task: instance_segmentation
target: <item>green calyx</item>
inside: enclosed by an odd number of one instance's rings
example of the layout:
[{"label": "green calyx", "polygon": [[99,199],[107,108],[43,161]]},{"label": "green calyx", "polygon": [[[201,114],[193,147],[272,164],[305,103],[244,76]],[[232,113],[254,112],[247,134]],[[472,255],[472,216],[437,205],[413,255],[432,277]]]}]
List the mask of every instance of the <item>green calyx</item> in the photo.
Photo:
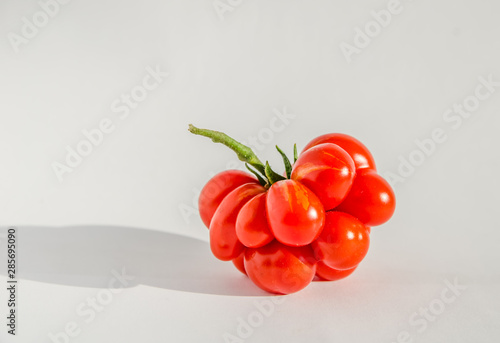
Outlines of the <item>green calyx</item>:
[{"label": "green calyx", "polygon": [[[189,124],[189,130],[191,133],[209,138],[216,143],[220,143],[228,147],[236,153],[239,159],[245,163],[247,169],[256,176],[262,186],[268,188],[274,183],[282,180],[289,179],[291,175],[292,165],[290,161],[283,151],[277,146],[276,147],[283,159],[285,166],[286,174],[286,178],[273,171],[268,162],[264,164],[259,159],[252,150],[251,148],[235,140],[224,133],[206,129],[201,129]],[[295,144],[294,149],[294,164],[297,159],[297,150]]]},{"label": "green calyx", "polygon": [[284,152],[277,146],[276,147],[276,148],[281,155],[282,156],[285,167],[286,173],[287,178],[290,179],[291,176],[292,166],[288,158]]}]

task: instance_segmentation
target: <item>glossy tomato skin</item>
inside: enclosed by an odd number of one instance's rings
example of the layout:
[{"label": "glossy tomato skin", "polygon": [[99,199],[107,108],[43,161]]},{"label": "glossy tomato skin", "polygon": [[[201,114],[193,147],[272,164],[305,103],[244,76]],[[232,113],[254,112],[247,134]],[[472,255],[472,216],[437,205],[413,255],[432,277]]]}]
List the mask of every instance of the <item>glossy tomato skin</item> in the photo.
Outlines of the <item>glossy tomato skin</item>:
[{"label": "glossy tomato skin", "polygon": [[266,199],[267,193],[262,193],[249,200],[241,209],[238,214],[236,222],[236,233],[240,242],[247,247],[255,248],[263,246],[271,242],[274,238],[274,237],[269,227],[267,219],[266,206]]},{"label": "glossy tomato skin", "polygon": [[275,238],[280,242],[289,246],[303,246],[308,244],[315,240],[323,228],[324,224],[325,212],[322,204],[315,194],[305,186],[293,180],[283,180],[273,184],[268,191],[266,202],[267,213],[269,226]]},{"label": "glossy tomato skin", "polygon": [[247,275],[246,271],[245,270],[244,263],[245,249],[238,257],[232,260],[233,265],[242,273],[245,275]]},{"label": "glossy tomato skin", "polygon": [[316,269],[316,262],[309,246],[299,247],[292,247],[283,245],[275,240],[267,245],[256,249],[250,248],[246,249],[244,263],[245,269],[250,279],[260,288],[271,293],[282,294],[288,294],[296,292],[304,288],[311,282],[315,275]]},{"label": "glossy tomato skin", "polygon": [[351,136],[345,134],[335,133],[330,133],[318,137],[309,142],[306,146],[303,151],[304,152],[317,145],[325,143],[331,143],[335,144],[339,146],[347,152],[352,158],[357,169],[367,169],[376,170],[376,167],[374,159],[371,153],[365,145],[355,138]]},{"label": "glossy tomato skin", "polygon": [[317,281],[336,281],[344,278],[350,275],[354,272],[357,267],[357,266],[350,269],[342,270],[337,270],[327,266],[326,264],[322,262],[318,262],[317,265],[316,272],[316,276],[320,279]]},{"label": "glossy tomato skin", "polygon": [[244,184],[249,183],[259,183],[256,178],[249,174],[239,170],[227,170],[216,175],[208,181],[202,190],[199,197],[198,204],[201,219],[207,228],[209,228],[211,220],[216,210],[226,195],[228,195],[231,191]]},{"label": "glossy tomato skin", "polygon": [[341,270],[351,269],[357,266],[367,254],[370,240],[368,231],[362,223],[354,217],[346,213],[330,211],[326,213],[325,226],[320,236],[311,245],[316,258],[324,263],[329,267],[334,269]]},{"label": "glossy tomato skin", "polygon": [[354,179],[356,174],[354,162],[347,152],[337,145],[329,143],[324,143],[312,147],[300,155],[293,167],[291,179],[296,180],[310,189],[316,194],[324,206],[325,210],[333,209],[343,201],[351,188]]},{"label": "glossy tomato skin", "polygon": [[258,194],[265,192],[265,188],[258,184],[252,183],[247,183],[235,189],[224,198],[212,218],[209,230],[210,238],[210,245],[212,252],[216,258],[224,261],[228,261],[237,258],[243,252],[244,248],[243,244],[237,238],[235,226],[238,213],[245,203]]},{"label": "glossy tomato skin", "polygon": [[366,170],[357,174],[352,188],[346,199],[334,210],[348,213],[356,217],[367,226],[375,226],[380,225],[388,221],[392,216],[395,210],[396,204],[394,191],[385,179],[375,172],[370,170]]}]

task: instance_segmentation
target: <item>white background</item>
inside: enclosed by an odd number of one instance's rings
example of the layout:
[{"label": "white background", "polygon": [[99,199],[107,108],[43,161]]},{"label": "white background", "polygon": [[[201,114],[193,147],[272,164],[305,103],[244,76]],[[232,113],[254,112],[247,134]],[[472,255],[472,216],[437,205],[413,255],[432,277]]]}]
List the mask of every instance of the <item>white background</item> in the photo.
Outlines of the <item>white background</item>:
[{"label": "white background", "polygon": [[[415,140],[426,140],[440,127],[447,139],[396,185],[397,210],[391,222],[372,230],[370,252],[355,274],[341,282],[314,284],[296,294],[287,297],[244,338],[244,342],[391,342],[404,341],[405,330],[412,342],[495,342],[500,338],[499,196],[500,86],[457,127],[443,119],[443,112],[473,95],[481,77],[500,81],[500,3],[493,0],[401,1],[400,11],[349,63],[340,48],[342,42],[354,45],[355,31],[374,20],[370,11],[386,9],[389,1],[230,1],[232,10],[218,15],[212,1],[160,1],[76,0],[61,6],[46,24],[20,45],[11,44],[13,34],[22,35],[23,17],[30,21],[42,9],[37,1],[3,0],[0,4],[0,221],[3,233],[10,224],[19,228],[18,336],[14,339],[6,333],[5,319],[0,322],[0,342],[52,342],[48,335],[61,332],[74,321],[78,332],[68,342],[224,342],[223,334],[238,335],[239,317],[247,321],[257,309],[255,302],[271,299],[226,263],[209,256],[208,232],[194,212],[193,199],[211,174],[223,170],[236,159],[231,151],[187,132],[188,123],[219,130],[248,142],[249,136],[260,137],[258,155],[281,169],[275,143],[290,153],[294,142],[301,149],[312,137],[329,132],[343,132],[356,136],[372,150],[381,174],[397,173],[402,160],[418,154]],[[65,162],[67,145],[74,149],[83,138],[82,130],[94,130],[105,117],[116,127],[71,173],[65,173],[59,181],[52,164]],[[124,120],[110,105],[143,82],[148,67],[170,73]],[[104,292],[115,271],[126,269],[134,278],[123,292],[115,295],[92,320],[76,312],[83,302]],[[7,316],[6,262],[0,262],[0,318]],[[438,308],[449,281],[466,287],[453,301]],[[269,131],[277,110],[294,116],[280,132]],[[409,320],[429,305],[439,310],[437,315],[417,325]],[[5,261],[5,236],[1,236],[1,261]]]}]

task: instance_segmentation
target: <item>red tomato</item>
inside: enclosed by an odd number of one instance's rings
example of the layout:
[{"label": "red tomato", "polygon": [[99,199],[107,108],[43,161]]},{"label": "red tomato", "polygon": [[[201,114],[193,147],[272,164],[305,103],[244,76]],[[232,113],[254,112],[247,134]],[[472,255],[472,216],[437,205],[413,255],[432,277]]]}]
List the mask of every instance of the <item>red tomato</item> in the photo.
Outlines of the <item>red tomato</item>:
[{"label": "red tomato", "polygon": [[315,275],[316,267],[315,261],[311,250],[309,246],[299,247],[292,247],[286,246],[276,241],[272,241],[269,245],[254,249],[250,248],[246,249],[244,263],[245,269],[249,277],[257,286],[266,291],[279,294],[288,294],[296,292],[304,288],[311,282]]},{"label": "red tomato", "polygon": [[272,232],[277,240],[286,245],[293,246],[302,246],[310,243],[317,238],[323,228],[325,215],[323,206],[315,194],[305,186],[293,180],[283,180],[273,184],[268,191],[266,202],[268,222]]},{"label": "red tomato", "polygon": [[256,196],[247,202],[240,210],[236,222],[236,234],[240,242],[247,247],[257,248],[265,245],[271,242],[274,238],[273,234],[272,234],[267,221],[266,206],[266,193],[264,193]]},{"label": "red tomato", "polygon": [[348,213],[354,216],[366,225],[371,226],[375,226],[380,225],[388,221],[394,213],[396,204],[394,192],[388,182],[375,172],[370,170],[366,170],[358,174],[355,179],[351,190],[345,200],[334,210]]},{"label": "red tomato", "polygon": [[326,212],[325,226],[320,236],[311,245],[318,260],[323,262],[331,268],[342,270],[350,269],[356,267],[362,260],[368,252],[369,244],[369,235],[364,225],[354,217],[346,213],[338,212]]},{"label": "red tomato", "polygon": [[314,139],[307,144],[302,153],[317,145],[325,143],[331,143],[335,144],[339,146],[347,152],[352,158],[357,169],[367,168],[369,169],[376,170],[375,162],[373,157],[371,153],[366,146],[361,143],[360,141],[353,137],[345,134],[335,133],[331,133],[320,136]]},{"label": "red tomato", "polygon": [[235,226],[238,213],[245,203],[258,194],[265,192],[265,188],[258,184],[250,183],[241,186],[235,189],[224,198],[217,209],[212,219],[209,232],[210,236],[210,246],[214,256],[223,261],[228,261],[238,257],[243,251],[244,247],[237,237],[236,234]]},{"label": "red tomato", "polygon": [[342,270],[338,270],[328,267],[325,263],[321,262],[318,262],[317,265],[316,272],[316,276],[320,277],[318,281],[334,281],[342,279],[352,274],[357,267],[354,267],[350,269]]},{"label": "red tomato", "polygon": [[355,174],[355,166],[353,161],[349,154],[337,145],[329,143],[325,143],[312,147],[300,155],[293,167],[291,178],[303,184],[314,192],[318,197],[324,206],[325,210],[329,210],[334,208],[342,202],[347,195],[352,185]]},{"label": "red tomato", "polygon": [[200,193],[198,205],[201,218],[206,227],[210,227],[210,222],[217,208],[224,198],[227,195],[236,188],[247,183],[258,183],[258,180],[251,175],[242,171],[236,170],[227,170],[216,175],[209,180]]},{"label": "red tomato", "polygon": [[232,260],[232,262],[237,269],[242,273],[246,275],[247,275],[244,265],[244,259],[245,251],[238,256],[238,257]]}]

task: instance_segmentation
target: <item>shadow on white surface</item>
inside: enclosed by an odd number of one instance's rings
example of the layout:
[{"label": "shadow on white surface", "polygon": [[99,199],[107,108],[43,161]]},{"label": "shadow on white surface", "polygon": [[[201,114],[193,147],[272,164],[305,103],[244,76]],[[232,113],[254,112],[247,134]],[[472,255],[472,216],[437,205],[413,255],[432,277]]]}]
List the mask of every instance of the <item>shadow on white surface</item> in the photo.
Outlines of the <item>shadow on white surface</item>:
[{"label": "shadow on white surface", "polygon": [[127,282],[127,288],[139,284],[173,290],[206,294],[245,296],[260,296],[268,294],[258,288],[236,269],[231,262],[223,262],[216,259],[211,253],[208,243],[192,238],[164,232],[125,227],[89,225],[88,226],[54,227],[18,227],[18,278],[56,284],[86,287],[108,288],[110,280],[114,278],[113,271],[131,276],[133,280]]}]

